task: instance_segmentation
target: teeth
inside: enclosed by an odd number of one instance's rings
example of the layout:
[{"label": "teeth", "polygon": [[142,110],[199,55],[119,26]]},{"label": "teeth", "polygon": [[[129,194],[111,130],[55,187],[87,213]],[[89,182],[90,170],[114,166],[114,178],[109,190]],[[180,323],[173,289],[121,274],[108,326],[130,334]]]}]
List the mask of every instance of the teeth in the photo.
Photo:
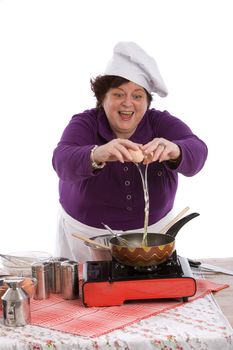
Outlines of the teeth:
[{"label": "teeth", "polygon": [[122,111],[119,113],[127,115],[130,115],[134,112],[130,112]]}]

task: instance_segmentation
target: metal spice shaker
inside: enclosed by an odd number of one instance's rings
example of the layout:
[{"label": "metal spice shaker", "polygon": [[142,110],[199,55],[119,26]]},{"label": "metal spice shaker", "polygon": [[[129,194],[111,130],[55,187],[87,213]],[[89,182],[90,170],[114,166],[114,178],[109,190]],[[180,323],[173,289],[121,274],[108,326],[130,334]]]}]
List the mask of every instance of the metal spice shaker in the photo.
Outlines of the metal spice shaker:
[{"label": "metal spice shaker", "polygon": [[59,257],[61,258],[56,257],[58,258],[53,258],[51,262],[50,260],[50,273],[49,271],[50,278],[49,276],[50,282],[50,292],[53,293],[61,293],[61,266],[62,262],[67,261],[69,260],[67,258]]},{"label": "metal spice shaker", "polygon": [[4,324],[7,326],[23,326],[31,322],[30,303],[30,298],[28,294],[21,287],[24,279],[12,279],[5,282],[10,286],[6,291],[2,297],[3,317]]},{"label": "metal spice shaker", "polygon": [[32,277],[36,278],[37,282],[37,283],[34,295],[34,299],[39,300],[45,299],[49,297],[50,293],[49,284],[49,263],[43,262],[45,263],[37,262],[32,264]]},{"label": "metal spice shaker", "polygon": [[78,267],[78,263],[74,261],[66,261],[61,264],[61,274],[62,288],[61,292],[64,299],[74,299],[79,298],[79,286]]}]

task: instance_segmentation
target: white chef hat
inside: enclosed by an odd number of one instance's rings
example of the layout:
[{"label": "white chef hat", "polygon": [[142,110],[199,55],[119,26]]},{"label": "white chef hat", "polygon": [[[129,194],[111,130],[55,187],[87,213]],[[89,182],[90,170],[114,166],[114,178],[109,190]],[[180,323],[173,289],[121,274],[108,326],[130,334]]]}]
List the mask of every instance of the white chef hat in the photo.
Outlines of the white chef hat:
[{"label": "white chef hat", "polygon": [[150,56],[139,46],[133,42],[119,42],[114,48],[113,54],[112,58],[108,64],[104,74],[111,75],[120,76],[129,80],[143,87],[150,93],[154,92],[155,93],[164,98],[168,93],[166,86],[162,78],[157,65],[156,61]]}]

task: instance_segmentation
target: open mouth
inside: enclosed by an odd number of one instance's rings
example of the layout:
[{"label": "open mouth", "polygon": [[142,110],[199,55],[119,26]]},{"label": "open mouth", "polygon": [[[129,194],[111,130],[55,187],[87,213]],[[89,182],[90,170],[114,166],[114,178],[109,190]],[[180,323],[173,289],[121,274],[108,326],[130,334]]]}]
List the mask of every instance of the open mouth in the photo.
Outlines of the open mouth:
[{"label": "open mouth", "polygon": [[131,119],[134,113],[135,112],[129,111],[119,111],[120,117],[121,115],[122,120],[127,121]]}]

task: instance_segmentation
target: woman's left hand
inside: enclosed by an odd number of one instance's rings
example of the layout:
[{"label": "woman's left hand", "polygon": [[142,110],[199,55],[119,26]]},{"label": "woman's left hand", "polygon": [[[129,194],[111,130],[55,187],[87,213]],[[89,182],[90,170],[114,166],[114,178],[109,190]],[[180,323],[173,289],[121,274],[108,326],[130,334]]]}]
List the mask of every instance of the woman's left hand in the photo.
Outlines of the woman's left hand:
[{"label": "woman's left hand", "polygon": [[170,141],[163,138],[154,138],[153,140],[146,144],[140,147],[144,154],[145,155],[144,164],[148,164],[155,161],[163,162],[164,161],[174,161],[178,160],[181,156],[181,151],[178,145]]}]

